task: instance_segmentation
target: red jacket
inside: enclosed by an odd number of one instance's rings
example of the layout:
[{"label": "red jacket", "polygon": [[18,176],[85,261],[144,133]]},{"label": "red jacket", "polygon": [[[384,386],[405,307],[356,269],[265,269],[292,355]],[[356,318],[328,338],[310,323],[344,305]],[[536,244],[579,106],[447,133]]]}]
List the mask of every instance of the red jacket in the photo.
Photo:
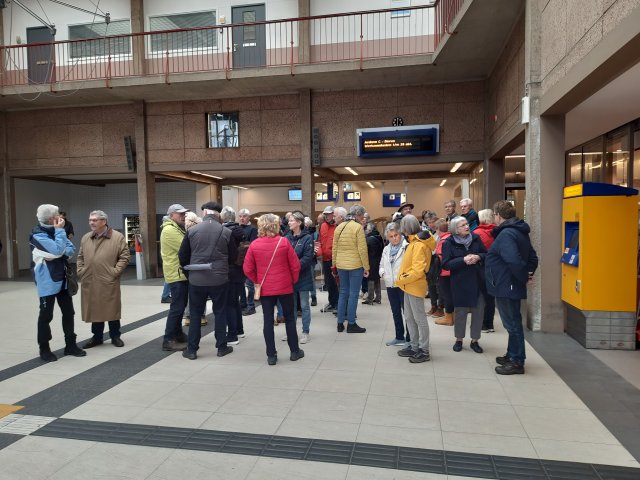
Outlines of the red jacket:
[{"label": "red jacket", "polygon": [[[294,284],[298,281],[300,268],[299,260],[293,248],[287,239],[277,236],[275,237],[260,237],[251,243],[247,251],[243,266],[244,273],[254,284],[262,283],[261,296],[270,296],[290,294],[294,292]],[[270,267],[265,277],[266,272],[277,244],[281,240]]]},{"label": "red jacket", "polygon": [[[451,233],[447,231],[448,232],[439,232],[440,234],[438,243],[436,249],[436,253],[440,258],[441,263],[442,261],[442,246],[444,242],[447,238],[451,236]],[[450,271],[443,268],[441,271],[440,276],[444,276],[446,277],[450,276]]]},{"label": "red jacket", "polygon": [[322,256],[323,261],[332,261],[332,254],[333,240],[334,234],[336,227],[335,223],[331,225],[325,221],[320,227],[320,230],[318,239],[320,243],[320,252],[318,252],[318,256]]},{"label": "red jacket", "polygon": [[494,240],[493,234],[492,236],[491,231],[497,226],[494,224],[480,224],[474,231],[473,233],[477,234],[480,238],[485,247],[488,251]]}]

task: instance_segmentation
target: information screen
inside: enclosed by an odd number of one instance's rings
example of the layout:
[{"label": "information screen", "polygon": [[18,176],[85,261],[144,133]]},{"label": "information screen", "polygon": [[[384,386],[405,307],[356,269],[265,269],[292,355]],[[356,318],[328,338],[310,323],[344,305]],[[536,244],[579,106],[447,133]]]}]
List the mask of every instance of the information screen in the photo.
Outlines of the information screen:
[{"label": "information screen", "polygon": [[373,157],[404,156],[415,155],[434,155],[438,153],[438,130],[437,126],[413,126],[411,127],[403,127],[372,129],[360,129],[357,131],[358,151],[358,157]]},{"label": "information screen", "polygon": [[302,201],[302,190],[300,189],[289,189],[288,192],[288,200],[291,201]]}]

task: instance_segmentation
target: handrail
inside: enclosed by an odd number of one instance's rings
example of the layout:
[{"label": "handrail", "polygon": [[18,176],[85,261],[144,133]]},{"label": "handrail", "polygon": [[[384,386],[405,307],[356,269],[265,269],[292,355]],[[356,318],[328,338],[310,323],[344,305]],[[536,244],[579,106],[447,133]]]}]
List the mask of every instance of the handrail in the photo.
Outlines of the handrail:
[{"label": "handrail", "polygon": [[[465,0],[438,0],[427,5],[392,8],[200,27],[114,35],[91,39],[65,40],[24,45],[0,46],[3,64],[0,68],[0,85],[7,86],[86,80],[103,80],[108,88],[112,79],[145,75],[163,75],[165,83],[170,83],[171,75],[183,73],[225,71],[225,79],[231,79],[233,70],[248,68],[287,66],[293,76],[297,65],[345,61],[357,61],[361,71],[365,66],[365,60],[433,53]],[[301,54],[302,42],[306,50]]]}]

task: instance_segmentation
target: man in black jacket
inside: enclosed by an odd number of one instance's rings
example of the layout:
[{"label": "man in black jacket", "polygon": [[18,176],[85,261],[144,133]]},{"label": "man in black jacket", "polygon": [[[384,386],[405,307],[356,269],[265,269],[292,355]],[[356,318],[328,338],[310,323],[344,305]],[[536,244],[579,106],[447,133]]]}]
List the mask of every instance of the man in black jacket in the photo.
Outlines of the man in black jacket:
[{"label": "man in black jacket", "polygon": [[[234,242],[231,241],[231,231],[221,225],[218,219],[221,208],[217,202],[208,202],[202,205],[203,215],[203,221],[187,230],[178,254],[181,266],[188,273],[190,318],[198,319],[203,315],[207,298],[212,299],[215,322],[214,330],[216,340],[217,356],[221,357],[233,352],[233,347],[227,345],[225,309],[229,280],[229,258],[235,259],[237,254]],[[191,322],[189,328],[187,349],[182,353],[184,357],[194,361],[197,357],[201,335],[201,327],[200,322]]]},{"label": "man in black jacket", "polygon": [[[240,302],[243,316],[251,315],[256,313],[254,297],[255,289],[253,282],[248,277],[245,281],[246,291],[243,287],[240,292]],[[257,237],[257,228],[251,224],[251,213],[248,209],[244,208],[239,210],[238,215],[238,221],[245,235],[246,241],[253,242]]]},{"label": "man in black jacket", "polygon": [[509,335],[507,353],[495,360],[500,365],[495,368],[496,373],[503,375],[524,374],[525,350],[524,334],[520,310],[521,300],[527,297],[526,284],[531,280],[538,265],[538,258],[529,238],[530,226],[515,216],[515,209],[511,203],[504,201],[497,201],[493,208],[497,227],[491,232],[495,239],[485,258],[485,271],[488,294],[495,296],[496,304],[503,324]]},{"label": "man in black jacket", "polygon": [[236,257],[229,257],[229,286],[227,296],[226,312],[227,332],[227,342],[231,345],[237,345],[239,342],[238,337],[244,337],[244,331],[240,301],[240,296],[241,292],[244,288],[245,276],[243,270],[240,252],[242,248],[241,243],[247,240],[243,228],[235,221],[236,217],[235,211],[229,206],[225,206],[221,212],[221,219],[224,227],[228,228],[231,232],[231,240],[236,250]]}]

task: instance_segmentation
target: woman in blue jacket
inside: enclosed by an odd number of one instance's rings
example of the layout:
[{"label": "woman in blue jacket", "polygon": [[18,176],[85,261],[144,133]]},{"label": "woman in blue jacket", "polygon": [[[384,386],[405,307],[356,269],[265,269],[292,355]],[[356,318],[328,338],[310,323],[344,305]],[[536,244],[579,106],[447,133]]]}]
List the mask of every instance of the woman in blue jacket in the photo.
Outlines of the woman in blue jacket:
[{"label": "woman in blue jacket", "polygon": [[[313,289],[313,270],[315,261],[313,236],[304,227],[304,215],[297,211],[292,213],[289,217],[288,223],[289,231],[286,237],[290,242],[300,262],[300,272],[298,281],[294,286],[294,312],[297,311],[297,299],[299,295],[302,314],[302,335],[299,343],[304,344],[309,341],[311,316],[310,303],[309,297]],[[287,339],[286,335],[283,340]]]},{"label": "woman in blue jacket", "polygon": [[482,292],[482,286],[485,280],[484,273],[484,261],[487,251],[479,236],[471,233],[469,223],[465,217],[460,216],[450,220],[449,229],[452,235],[445,240],[442,249],[442,268],[450,271],[450,278],[454,307],[454,332],[456,340],[452,349],[456,352],[462,351],[462,342],[465,335],[467,314],[472,313],[470,332],[471,340],[470,348],[477,353],[482,353],[483,351],[478,342],[481,334],[484,312],[484,298]]}]

